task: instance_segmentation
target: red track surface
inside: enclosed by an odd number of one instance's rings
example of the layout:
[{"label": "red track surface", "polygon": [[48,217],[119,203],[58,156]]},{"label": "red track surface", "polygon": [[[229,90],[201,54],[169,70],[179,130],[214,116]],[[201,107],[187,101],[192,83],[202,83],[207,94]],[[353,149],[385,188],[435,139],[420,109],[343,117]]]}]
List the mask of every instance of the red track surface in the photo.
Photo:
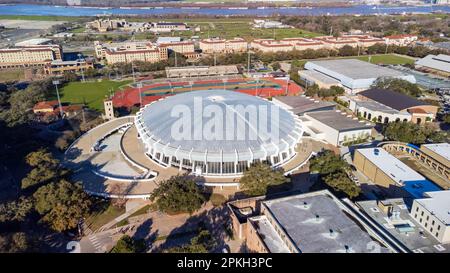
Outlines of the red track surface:
[{"label": "red track surface", "polygon": [[[117,91],[113,98],[113,103],[114,107],[124,107],[129,108],[135,105],[140,105],[139,93],[139,89],[130,87],[122,91]],[[280,85],[280,88],[261,87],[258,88],[258,96],[266,98],[276,96],[285,95],[286,91],[286,80],[269,78],[265,78],[263,79]],[[142,103],[145,105],[152,102],[171,95],[172,94],[166,94],[162,95],[142,96]],[[296,95],[303,92],[301,87],[292,81],[290,81],[288,87],[288,95]],[[194,81],[195,84],[217,83],[216,89],[222,89],[223,83],[221,80],[209,80],[205,81]],[[157,83],[148,85],[142,87],[142,93],[146,93],[146,89],[154,88],[160,86],[169,86],[169,83]],[[254,95],[256,94],[256,88],[244,89],[240,88],[236,90],[230,90],[230,92],[239,92]],[[189,85],[191,84],[188,82],[178,82],[172,84]],[[243,80],[229,80],[227,83],[231,84]]]}]

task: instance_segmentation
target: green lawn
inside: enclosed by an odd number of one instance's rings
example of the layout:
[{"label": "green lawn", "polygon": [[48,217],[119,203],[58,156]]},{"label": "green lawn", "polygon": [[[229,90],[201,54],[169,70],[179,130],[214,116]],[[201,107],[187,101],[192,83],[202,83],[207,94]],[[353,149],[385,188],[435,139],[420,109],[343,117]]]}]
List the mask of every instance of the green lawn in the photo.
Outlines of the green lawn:
[{"label": "green lawn", "polygon": [[[386,55],[377,55],[371,56],[370,61],[371,63],[378,64],[383,64],[387,65],[394,64],[412,64],[414,63],[414,59],[406,57],[404,57],[392,54],[388,54]],[[355,58],[368,62],[369,60],[369,56],[360,56]]]},{"label": "green lawn", "polygon": [[100,213],[94,214],[87,218],[85,222],[88,227],[92,230],[94,231],[116,218],[122,214],[125,213],[125,208],[118,208],[112,205],[109,205],[106,209]]},{"label": "green lawn", "polygon": [[[414,63],[414,59],[407,57],[403,57],[398,55],[392,54],[383,54],[379,55],[371,55],[370,58],[370,62],[374,64],[379,64],[388,65],[392,64],[395,65],[412,64]],[[369,56],[365,55],[366,56],[356,56],[344,57],[322,58],[323,59],[358,59],[364,61],[369,62]],[[298,66],[302,66],[307,62],[311,60],[304,59],[302,60],[296,60],[292,62],[294,65]]]},{"label": "green lawn", "polygon": [[103,110],[103,101],[110,93],[110,89],[112,89],[113,93],[121,87],[130,83],[132,81],[114,81],[104,80],[100,82],[73,82],[69,83],[60,89],[61,97],[62,102],[77,103],[86,103],[90,109]]}]

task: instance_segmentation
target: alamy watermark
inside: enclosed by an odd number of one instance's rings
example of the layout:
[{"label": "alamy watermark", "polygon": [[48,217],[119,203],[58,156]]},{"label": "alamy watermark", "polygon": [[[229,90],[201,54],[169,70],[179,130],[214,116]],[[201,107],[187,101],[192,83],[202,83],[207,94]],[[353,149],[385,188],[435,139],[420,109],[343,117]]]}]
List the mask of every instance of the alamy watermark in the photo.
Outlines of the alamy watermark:
[{"label": "alamy watermark", "polygon": [[244,105],[240,104],[231,105],[224,102],[224,98],[220,96],[211,96],[207,98],[199,97],[193,97],[193,107],[190,107],[186,104],[179,104],[174,106],[171,111],[171,116],[177,120],[171,125],[171,135],[174,140],[260,140],[263,142],[270,142],[277,143],[279,139],[280,111],[280,107],[273,104],[248,104]]}]

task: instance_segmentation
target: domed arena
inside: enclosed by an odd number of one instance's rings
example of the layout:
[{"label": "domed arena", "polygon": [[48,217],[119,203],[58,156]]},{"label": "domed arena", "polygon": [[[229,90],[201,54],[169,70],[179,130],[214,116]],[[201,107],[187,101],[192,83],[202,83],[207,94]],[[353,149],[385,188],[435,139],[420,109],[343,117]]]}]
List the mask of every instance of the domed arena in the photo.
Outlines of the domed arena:
[{"label": "domed arena", "polygon": [[296,154],[295,147],[299,143],[304,132],[299,118],[289,111],[279,107],[268,100],[246,94],[224,90],[204,90],[184,93],[162,99],[151,103],[142,108],[135,117],[135,124],[139,137],[145,148],[145,154],[162,167],[173,167],[190,171],[197,175],[208,176],[240,176],[253,162],[265,162],[274,167],[280,166],[290,161]]}]

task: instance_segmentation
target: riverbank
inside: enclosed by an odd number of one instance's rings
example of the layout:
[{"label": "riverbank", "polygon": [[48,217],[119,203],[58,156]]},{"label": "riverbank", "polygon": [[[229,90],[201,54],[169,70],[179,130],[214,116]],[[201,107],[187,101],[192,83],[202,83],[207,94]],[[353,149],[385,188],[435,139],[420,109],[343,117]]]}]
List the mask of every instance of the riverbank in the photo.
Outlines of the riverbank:
[{"label": "riverbank", "polygon": [[364,15],[407,14],[450,13],[450,6],[382,6],[356,5],[340,7],[321,6],[317,7],[278,6],[274,7],[267,6],[259,7],[251,7],[243,6],[235,7],[217,6],[211,7],[207,6],[197,7],[186,6],[172,7],[157,6],[135,7],[91,7],[69,6],[32,5],[22,4],[14,4],[0,9],[0,15],[31,15],[54,16],[74,16],[78,17],[89,16],[102,16],[117,15],[122,16],[126,15],[131,16],[159,16],[163,15],[190,16],[206,15],[221,16],[242,16],[265,17],[284,15],[353,15],[357,16]]}]

